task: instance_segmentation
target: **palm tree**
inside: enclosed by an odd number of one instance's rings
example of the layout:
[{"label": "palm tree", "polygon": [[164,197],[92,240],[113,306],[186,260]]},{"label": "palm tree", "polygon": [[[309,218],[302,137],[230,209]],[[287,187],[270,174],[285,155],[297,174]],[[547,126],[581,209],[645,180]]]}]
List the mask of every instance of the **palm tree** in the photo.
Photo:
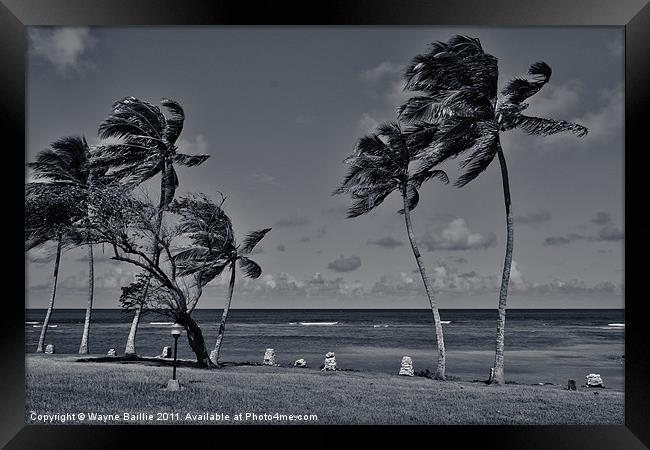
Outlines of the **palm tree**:
[{"label": "palm tree", "polygon": [[358,142],[354,153],[344,161],[350,166],[348,173],[335,194],[349,194],[355,201],[348,211],[347,217],[351,218],[366,214],[378,206],[394,191],[398,191],[402,197],[404,208],[398,212],[404,215],[408,237],[418,266],[433,315],[438,352],[436,379],[446,380],[446,360],[443,333],[439,312],[413,232],[410,212],[415,209],[419,201],[419,190],[423,183],[432,178],[437,178],[444,183],[448,183],[448,178],[444,171],[436,169],[430,166],[413,171],[410,166],[417,161],[418,156],[429,144],[434,134],[428,129],[418,124],[404,132],[399,124],[393,121],[380,126],[376,133],[361,138]]},{"label": "palm tree", "polygon": [[78,243],[85,243],[88,249],[89,263],[89,289],[82,337],[79,349],[79,354],[87,354],[94,293],[94,269],[92,232],[91,227],[85,225],[92,213],[92,209],[89,199],[90,188],[96,183],[100,183],[100,177],[104,175],[102,171],[90,167],[90,150],[84,137],[71,136],[60,139],[52,143],[49,148],[43,150],[38,154],[35,162],[28,164],[28,168],[32,169],[33,177],[49,187],[66,190],[71,193],[75,192],[81,194],[81,204],[83,204],[83,213],[78,215],[75,224],[85,229],[76,239]]},{"label": "palm tree", "polygon": [[498,69],[497,58],[484,52],[478,39],[465,36],[453,36],[447,43],[435,42],[428,52],[415,57],[405,71],[405,89],[422,93],[409,99],[399,110],[400,118],[409,121],[425,122],[436,135],[428,149],[422,153],[423,169],[434,167],[446,160],[467,152],[470,154],[459,164],[464,171],[454,184],[458,187],[465,186],[485,170],[494,159],[498,157],[502,178],[506,216],[506,249],[499,296],[495,358],[491,382],[501,385],[504,381],[504,344],[507,295],[513,250],[513,216],[507,166],[500,141],[500,133],[517,128],[531,135],[550,135],[562,132],[571,132],[580,137],[586,135],[587,129],[581,125],[560,120],[527,116],[522,113],[529,106],[524,101],[538,92],[550,79],[551,69],[545,62],[537,62],[529,68],[527,77],[511,79],[501,91],[500,97],[497,90]]},{"label": "palm tree", "polygon": [[[183,109],[178,102],[168,99],[163,99],[160,104],[168,110],[169,116],[165,116],[157,106],[133,97],[126,97],[113,104],[113,112],[99,127],[99,137],[104,138],[118,138],[116,142],[104,144],[96,147],[93,153],[93,164],[106,170],[115,178],[132,187],[152,178],[160,173],[160,198],[158,210],[157,229],[159,234],[161,229],[163,213],[173,199],[178,183],[178,178],[173,163],[189,166],[201,165],[210,155],[190,155],[179,153],[176,144],[183,127],[185,117]],[[143,307],[136,307],[125,349],[125,355],[132,356],[136,355],[135,338]],[[160,245],[155,245],[152,251],[155,262],[160,258]],[[146,284],[141,303],[145,302],[148,290]]]},{"label": "palm tree", "polygon": [[[174,257],[179,276],[196,275],[198,286],[203,286],[216,276],[221,274],[225,268],[230,268],[230,277],[227,298],[219,326],[217,339],[213,350],[210,354],[210,359],[214,365],[219,366],[219,358],[227,320],[233,296],[236,274],[237,263],[245,276],[256,280],[261,275],[262,270],[258,264],[248,257],[255,247],[272,228],[267,228],[249,233],[243,240],[240,245],[236,244],[231,222],[221,207],[225,198],[222,198],[221,204],[217,205],[206,199],[205,204],[191,210],[185,209],[180,227],[192,240],[190,248],[177,253]],[[216,216],[221,220],[210,219]]]},{"label": "palm tree", "polygon": [[37,353],[43,353],[46,335],[55,302],[61,252],[68,232],[72,226],[73,218],[78,215],[76,209],[81,199],[70,196],[71,192],[67,189],[42,183],[26,183],[25,212],[25,251],[39,247],[53,239],[56,243],[56,249],[52,288],[48,306],[37,345]]}]

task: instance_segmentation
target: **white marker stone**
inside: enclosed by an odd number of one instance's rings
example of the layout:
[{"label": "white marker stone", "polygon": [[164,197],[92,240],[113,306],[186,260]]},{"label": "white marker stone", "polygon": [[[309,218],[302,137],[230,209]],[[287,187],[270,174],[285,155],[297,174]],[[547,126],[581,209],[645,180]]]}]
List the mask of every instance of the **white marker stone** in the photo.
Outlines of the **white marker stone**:
[{"label": "white marker stone", "polygon": [[414,372],[412,358],[408,356],[403,356],[403,357],[401,361],[401,366],[399,371],[399,375],[404,376],[409,376],[413,377],[414,376]]},{"label": "white marker stone", "polygon": [[324,366],[321,370],[324,371],[336,371],[337,369],[337,365],[334,352],[329,352],[325,355]]},{"label": "white marker stone", "polygon": [[274,349],[270,348],[267,348],[265,352],[263,361],[263,365],[276,366],[275,355]]}]

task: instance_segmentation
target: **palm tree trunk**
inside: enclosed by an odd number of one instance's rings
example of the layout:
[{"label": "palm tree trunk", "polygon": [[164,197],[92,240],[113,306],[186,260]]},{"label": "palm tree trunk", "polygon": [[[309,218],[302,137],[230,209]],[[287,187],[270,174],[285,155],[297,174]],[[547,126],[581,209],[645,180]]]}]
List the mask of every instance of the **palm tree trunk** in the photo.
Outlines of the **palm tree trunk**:
[{"label": "palm tree trunk", "polygon": [[56,292],[57,285],[61,251],[62,244],[61,240],[61,236],[59,236],[57,247],[55,263],[54,268],[53,279],[53,283],[50,301],[43,324],[39,339],[37,348],[36,353],[44,353],[44,344],[46,336],[47,329],[50,319],[53,310]]},{"label": "palm tree trunk", "polygon": [[[124,356],[131,357],[137,356],[135,344],[135,340],[139,323],[148,292],[149,284],[152,276],[149,272],[147,279],[147,283],[141,300],[141,304],[136,306],[134,315],[127,340]],[[164,166],[161,175],[161,183],[160,198],[156,226],[156,232],[159,237],[160,231],[162,226],[163,208],[165,193],[164,181],[165,177],[165,168]],[[153,256],[156,264],[159,263],[160,252],[156,243]]]},{"label": "palm tree trunk", "polygon": [[[124,356],[131,357],[136,356],[135,339],[140,318],[142,310],[141,306],[137,306],[135,312],[127,340]],[[146,292],[144,295],[146,296]]]},{"label": "palm tree trunk", "polygon": [[229,311],[231,305],[234,288],[235,280],[235,261],[231,265],[231,276],[229,285],[229,289],[227,302],[224,308],[220,325],[217,338],[214,349],[211,353],[210,356],[211,361],[217,366],[219,366],[219,360],[220,352],[222,344],[223,337],[225,333],[225,327]]},{"label": "palm tree trunk", "polygon": [[494,361],[493,374],[490,381],[494,384],[504,384],[504,360],[505,326],[507,297],[513,251],[513,215],[511,205],[511,201],[508,172],[505,157],[500,146],[497,153],[498,155],[502,177],[504,196],[507,229],[506,250],[501,283],[499,297],[496,342],[495,359]]},{"label": "palm tree trunk", "polygon": [[402,193],[404,204],[404,214],[407,231],[411,246],[421,275],[430,305],[433,316],[435,328],[438,351],[438,358],[435,378],[441,380],[446,380],[446,358],[445,349],[442,326],[438,309],[434,298],[433,291],[430,285],[420,253],[416,243],[412,227],[406,191],[405,188]]},{"label": "palm tree trunk", "polygon": [[93,249],[92,244],[88,244],[89,270],[89,285],[88,300],[85,317],[83,334],[79,350],[79,354],[88,354],[88,347],[89,331],[92,311],[94,291],[94,268]]}]

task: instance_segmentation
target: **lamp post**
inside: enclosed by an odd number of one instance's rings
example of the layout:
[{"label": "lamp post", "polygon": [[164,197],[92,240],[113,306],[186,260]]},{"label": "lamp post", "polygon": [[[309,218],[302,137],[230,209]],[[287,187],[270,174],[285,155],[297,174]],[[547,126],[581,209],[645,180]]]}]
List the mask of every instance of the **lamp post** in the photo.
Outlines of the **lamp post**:
[{"label": "lamp post", "polygon": [[181,334],[183,329],[182,325],[175,323],[171,328],[171,334],[174,339],[174,349],[173,372],[173,377],[168,383],[167,389],[171,391],[176,391],[180,390],[180,384],[176,378],[177,358],[177,349],[178,339]]}]

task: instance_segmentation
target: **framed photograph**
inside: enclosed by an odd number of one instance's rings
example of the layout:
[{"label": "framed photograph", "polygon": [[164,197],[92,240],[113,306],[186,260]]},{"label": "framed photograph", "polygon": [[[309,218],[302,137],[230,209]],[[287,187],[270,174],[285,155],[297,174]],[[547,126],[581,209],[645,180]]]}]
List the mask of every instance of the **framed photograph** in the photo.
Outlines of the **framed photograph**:
[{"label": "framed photograph", "polygon": [[285,439],[289,445],[310,441],[295,434],[306,430],[337,446],[332,429],[383,433],[394,428],[430,441],[495,448],[648,448],[648,348],[642,294],[635,295],[646,265],[630,263],[636,247],[630,200],[640,187],[650,94],[650,8],[645,1],[403,1],[329,2],[316,7],[292,1],[261,4],[197,1],[1,0],[3,118],[15,160],[5,164],[5,175],[16,174],[24,189],[24,281],[24,301],[6,302],[8,324],[3,327],[4,385],[1,443],[8,448],[132,448],[136,438],[156,446],[185,445],[200,438],[218,445],[215,433],[259,433],[259,441]]}]

